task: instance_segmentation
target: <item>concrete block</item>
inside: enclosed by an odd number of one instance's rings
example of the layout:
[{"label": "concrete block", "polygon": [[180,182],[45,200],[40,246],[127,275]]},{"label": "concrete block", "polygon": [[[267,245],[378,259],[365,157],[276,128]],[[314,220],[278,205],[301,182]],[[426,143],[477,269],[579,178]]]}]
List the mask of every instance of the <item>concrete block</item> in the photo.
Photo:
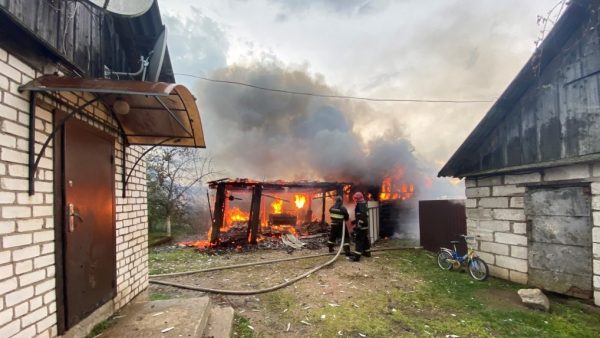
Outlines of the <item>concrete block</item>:
[{"label": "concrete block", "polygon": [[497,231],[502,231],[506,232],[510,230],[510,222],[508,221],[496,220],[483,220],[479,222],[479,227],[486,230]]},{"label": "concrete block", "polygon": [[490,187],[479,187],[475,188],[466,188],[466,197],[469,198],[473,198],[486,197],[490,196]]},{"label": "concrete block", "polygon": [[600,306],[600,291],[594,291],[594,303],[596,306]]},{"label": "concrete block", "polygon": [[592,230],[592,241],[596,243],[600,243],[600,227],[596,227],[595,225]]},{"label": "concrete block", "polygon": [[477,228],[472,230],[468,230],[470,236],[471,235],[476,236],[478,240],[483,241],[494,242],[493,231],[491,230],[481,228]]},{"label": "concrete block", "polygon": [[477,180],[475,179],[466,178],[465,181],[465,187],[467,188],[476,187],[477,185]]},{"label": "concrete block", "polygon": [[541,174],[538,172],[534,172],[536,173],[531,173],[515,175],[506,175],[504,179],[504,183],[507,184],[515,184],[530,183],[541,182]]},{"label": "concrete block", "polygon": [[[592,182],[591,185],[591,194],[596,195],[600,195],[600,182]],[[595,174],[594,176],[596,176]]]},{"label": "concrete block", "polygon": [[493,196],[519,196],[525,193],[525,187],[519,187],[515,185],[505,185],[503,186],[494,186],[493,189]]},{"label": "concrete block", "polygon": [[513,208],[524,208],[524,198],[522,197],[511,197],[510,200],[510,207]]},{"label": "concrete block", "polygon": [[508,280],[509,278],[509,270],[498,266],[496,265],[488,265],[490,271],[490,275],[495,277]]},{"label": "concrete block", "polygon": [[501,185],[502,183],[502,175],[496,175],[498,176],[494,176],[483,178],[478,178],[477,183],[479,187],[490,186]]},{"label": "concrete block", "polygon": [[492,209],[477,208],[475,209],[466,209],[466,214],[468,219],[477,220],[492,220]]},{"label": "concrete block", "polygon": [[544,181],[555,181],[564,180],[585,178],[589,178],[591,175],[590,165],[586,164],[577,164],[579,165],[566,166],[562,167],[550,168],[544,170]]},{"label": "concrete block", "polygon": [[509,244],[514,245],[527,246],[528,242],[527,237],[523,235],[519,235],[508,233],[504,233],[498,232],[496,233],[495,234],[495,241],[499,243]]},{"label": "concrete block", "polygon": [[518,259],[513,257],[497,255],[496,258],[496,265],[502,267],[512,270],[515,270],[519,272],[524,272],[525,274],[528,270],[528,264],[527,260],[522,259]]},{"label": "concrete block", "polygon": [[491,264],[495,264],[495,256],[492,254],[485,252],[478,251],[477,254],[480,258],[484,260],[488,265]]},{"label": "concrete block", "polygon": [[593,262],[593,273],[599,275],[600,275],[600,259],[594,259]]},{"label": "concrete block", "polygon": [[512,224],[512,228],[513,228],[512,232],[516,234],[526,234],[527,232],[526,223],[518,222],[513,222]]},{"label": "concrete block", "polygon": [[523,209],[494,209],[493,214],[494,219],[500,220],[519,221],[525,221],[526,217],[525,218],[525,213]]},{"label": "concrete block", "polygon": [[492,254],[508,255],[509,253],[509,246],[505,244],[494,243],[492,242],[481,241],[480,246],[480,251],[483,252],[494,253]]},{"label": "concrete block", "polygon": [[593,225],[596,226],[600,226],[600,211],[595,211],[593,212],[592,213],[593,221]]},{"label": "concrete block", "polygon": [[517,283],[526,285],[528,281],[528,274],[512,270],[510,270],[509,273],[509,280],[514,282]]},{"label": "concrete block", "polygon": [[466,199],[465,206],[467,208],[476,208],[477,206],[477,199],[475,198],[469,198],[471,199]]},{"label": "concrete block", "polygon": [[508,208],[509,203],[509,199],[506,197],[490,197],[488,198],[480,198],[478,203],[479,207],[488,208]]},{"label": "concrete block", "polygon": [[513,257],[521,259],[528,259],[528,247],[518,246],[511,245],[510,248],[512,258]]}]

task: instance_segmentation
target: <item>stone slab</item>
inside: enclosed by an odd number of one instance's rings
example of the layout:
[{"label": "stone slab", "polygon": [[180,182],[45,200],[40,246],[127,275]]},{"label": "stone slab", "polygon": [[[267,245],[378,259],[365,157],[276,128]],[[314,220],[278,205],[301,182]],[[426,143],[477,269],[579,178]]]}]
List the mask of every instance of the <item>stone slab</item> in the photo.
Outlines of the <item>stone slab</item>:
[{"label": "stone slab", "polygon": [[168,337],[181,337],[202,338],[208,319],[210,311],[210,301],[208,297],[200,297],[198,298],[176,299],[163,300],[147,302],[131,303],[118,313],[116,323],[102,334],[102,338],[139,337],[149,338]]},{"label": "stone slab", "polygon": [[204,336],[206,338],[227,338],[231,337],[233,326],[234,313],[234,309],[230,307],[213,307],[210,312],[210,315]]}]

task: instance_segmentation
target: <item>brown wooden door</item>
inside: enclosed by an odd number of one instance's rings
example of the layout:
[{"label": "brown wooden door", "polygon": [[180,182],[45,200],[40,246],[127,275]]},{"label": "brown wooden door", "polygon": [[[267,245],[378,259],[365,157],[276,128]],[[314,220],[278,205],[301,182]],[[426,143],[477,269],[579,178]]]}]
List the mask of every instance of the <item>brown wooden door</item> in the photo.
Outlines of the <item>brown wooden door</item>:
[{"label": "brown wooden door", "polygon": [[64,163],[64,196],[65,204],[64,239],[64,283],[66,326],[70,328],[96,309],[115,296],[116,263],[114,183],[114,138],[78,120],[71,120],[66,123],[65,130]]},{"label": "brown wooden door", "polygon": [[525,196],[525,203],[528,225],[529,247],[528,251],[529,279],[529,284],[551,291],[583,298],[592,298],[592,247],[591,243],[592,231],[590,195],[590,187],[558,187],[556,188],[529,188]]}]

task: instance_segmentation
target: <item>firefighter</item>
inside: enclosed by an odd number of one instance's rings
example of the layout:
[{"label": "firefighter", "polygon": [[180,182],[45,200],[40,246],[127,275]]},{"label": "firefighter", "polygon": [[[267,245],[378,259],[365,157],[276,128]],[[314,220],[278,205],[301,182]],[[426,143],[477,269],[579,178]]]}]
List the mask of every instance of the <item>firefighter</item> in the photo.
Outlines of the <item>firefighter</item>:
[{"label": "firefighter", "polygon": [[369,233],[369,220],[367,202],[361,192],[357,192],[353,195],[353,199],[356,203],[355,210],[355,220],[353,223],[355,226],[353,232],[355,239],[355,248],[353,255],[360,258],[361,255],[367,257],[371,256]]},{"label": "firefighter", "polygon": [[342,230],[345,231],[345,235],[343,245],[344,252],[348,257],[350,254],[350,240],[347,228],[344,224],[344,221],[349,221],[349,214],[347,210],[343,205],[343,200],[341,196],[337,196],[335,202],[334,206],[329,209],[331,220],[331,227],[328,242],[327,242],[330,253],[334,251],[334,247],[336,242],[338,238],[341,238],[342,234]]}]

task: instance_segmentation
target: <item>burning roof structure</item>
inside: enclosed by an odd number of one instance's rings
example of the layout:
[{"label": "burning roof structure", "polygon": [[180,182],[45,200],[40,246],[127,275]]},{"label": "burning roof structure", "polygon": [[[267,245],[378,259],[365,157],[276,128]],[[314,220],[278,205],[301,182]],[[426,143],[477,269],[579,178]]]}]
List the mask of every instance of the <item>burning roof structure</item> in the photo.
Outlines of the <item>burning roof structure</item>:
[{"label": "burning roof structure", "polygon": [[350,193],[352,184],[347,182],[286,181],[259,181],[248,179],[223,179],[209,182],[209,187],[216,190],[212,223],[207,242],[194,245],[203,246],[215,245],[224,241],[220,236],[233,228],[238,229],[236,238],[228,238],[227,242],[237,240],[239,244],[244,243],[256,244],[262,236],[276,236],[286,233],[310,232],[309,228],[326,231],[326,208],[327,198]]}]

